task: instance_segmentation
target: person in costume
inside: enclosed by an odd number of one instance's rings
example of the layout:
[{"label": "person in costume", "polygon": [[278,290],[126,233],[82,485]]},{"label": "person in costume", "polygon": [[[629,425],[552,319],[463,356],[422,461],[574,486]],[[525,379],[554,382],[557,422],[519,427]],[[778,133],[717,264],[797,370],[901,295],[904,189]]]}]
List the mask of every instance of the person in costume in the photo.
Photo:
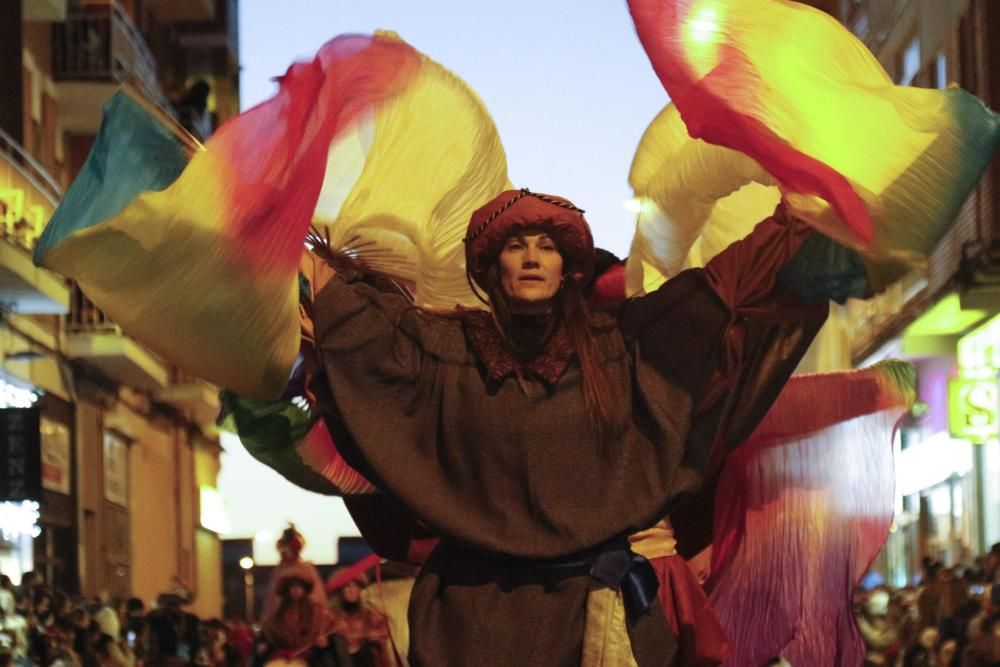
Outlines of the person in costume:
[{"label": "person in costume", "polygon": [[279,602],[271,614],[265,618],[261,626],[261,632],[267,643],[266,652],[267,660],[305,660],[311,663],[324,664],[322,654],[328,647],[328,637],[332,628],[332,618],[324,603],[315,602],[311,594],[314,587],[313,571],[302,561],[286,566],[277,579],[275,589]]},{"label": "person in costume", "polygon": [[[121,327],[182,369],[231,390],[226,407],[252,413],[237,430],[247,450],[305,488],[339,495],[370,494],[385,500],[384,516],[410,516],[419,527],[400,543],[432,547],[413,593],[413,657],[416,664],[669,664],[678,649],[664,611],[682,597],[642,555],[676,564],[669,548],[646,553],[642,532],[653,527],[686,558],[712,545],[712,571],[705,585],[734,648],[729,664],[760,665],[779,654],[795,664],[849,665],[863,646],[843,607],[890,525],[892,480],[889,432],[912,395],[912,374],[893,366],[786,382],[826,315],[826,299],[872,296],[930,255],[990,160],[1000,138],[998,118],[966,92],[897,87],[868,52],[828,16],[790,1],[751,0],[629,0],[637,34],[672,101],[642,137],[629,178],[640,209],[624,282],[629,299],[609,312],[589,312],[579,295],[594,262],[590,233],[579,209],[565,199],[510,189],[502,143],[481,101],[461,80],[393,35],[344,36],[325,45],[313,61],[290,67],[275,97],[219,128],[204,148],[184,141],[128,95],[116,96],[84,173],[71,188],[35,250],[36,262],[72,278]],[[386,295],[339,262],[339,277],[295,282],[303,242],[311,228],[310,245],[360,261],[364,272],[403,286]],[[304,397],[287,385],[301,343],[319,370],[305,394],[315,409],[294,411],[278,396]],[[541,251],[542,232],[560,259],[521,269],[508,253]],[[307,293],[308,335],[300,334],[298,294]],[[454,310],[479,306],[466,281],[489,301],[489,311]]]},{"label": "person in costume", "polygon": [[[809,228],[779,211],[704,268],[685,272],[652,294],[625,302],[616,313],[589,313],[581,291],[593,272],[595,248],[582,210],[563,198],[523,190],[505,192],[474,213],[465,239],[468,276],[489,300],[491,309],[442,315],[414,308],[365,284],[334,277],[318,291],[313,308],[317,356],[324,373],[311,381],[335,441],[347,461],[443,538],[422,569],[411,598],[411,661],[418,665],[588,664],[586,635],[615,634],[640,664],[670,664],[677,646],[656,593],[656,575],[647,561],[630,550],[627,536],[658,522],[686,492],[694,491],[759,421],[826,318],[826,303],[809,305],[776,286],[776,273],[810,235]],[[601,591],[607,591],[608,618],[601,619]],[[557,623],[559,632],[538,632]]]},{"label": "person in costume", "polygon": [[296,529],[294,524],[289,524],[277,541],[276,546],[280,556],[280,560],[273,570],[271,574],[261,613],[261,618],[266,618],[272,615],[280,603],[280,597],[277,591],[278,586],[286,571],[293,571],[306,574],[311,584],[309,588],[309,595],[313,602],[325,606],[326,602],[325,590],[320,576],[313,563],[301,559],[301,553],[305,545],[305,540],[302,534]]},{"label": "person in costume", "polygon": [[350,664],[354,667],[389,667],[396,664],[390,657],[388,620],[385,615],[364,601],[363,592],[368,586],[367,575],[360,573],[332,592],[330,600],[332,635],[343,639]]}]

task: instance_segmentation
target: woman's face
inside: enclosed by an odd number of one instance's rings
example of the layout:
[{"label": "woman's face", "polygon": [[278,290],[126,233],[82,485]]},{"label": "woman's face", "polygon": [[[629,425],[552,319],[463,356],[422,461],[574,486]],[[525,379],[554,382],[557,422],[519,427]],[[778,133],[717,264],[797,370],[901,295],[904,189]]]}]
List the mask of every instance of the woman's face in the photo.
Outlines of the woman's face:
[{"label": "woman's face", "polygon": [[357,602],[360,600],[361,592],[360,586],[355,582],[349,582],[342,590],[342,595],[345,602],[352,604]]},{"label": "woman's face", "polygon": [[560,288],[563,277],[563,259],[554,240],[548,235],[539,231],[527,230],[508,237],[499,257],[501,287],[511,306],[512,312],[519,314],[542,314],[549,311],[553,299]]}]

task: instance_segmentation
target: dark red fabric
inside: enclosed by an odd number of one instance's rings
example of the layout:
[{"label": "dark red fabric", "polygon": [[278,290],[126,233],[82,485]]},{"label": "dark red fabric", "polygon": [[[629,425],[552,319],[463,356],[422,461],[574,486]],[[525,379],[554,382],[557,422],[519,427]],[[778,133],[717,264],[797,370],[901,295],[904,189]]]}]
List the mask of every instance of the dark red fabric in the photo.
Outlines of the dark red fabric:
[{"label": "dark red fabric", "polygon": [[610,307],[621,303],[626,297],[626,268],[625,259],[607,269],[596,278],[588,296],[592,305],[601,308]]},{"label": "dark red fabric", "polygon": [[495,381],[500,381],[517,373],[529,373],[550,386],[555,385],[565,372],[575,353],[572,341],[565,327],[561,325],[557,327],[541,352],[529,362],[521,364],[509,353],[503,343],[491,316],[487,312],[470,312],[464,321],[470,342],[475,349],[478,357],[485,367],[489,378]]},{"label": "dark red fabric", "polygon": [[708,597],[682,557],[675,555],[650,560],[660,584],[658,595],[672,630],[678,641],[677,667],[713,667],[719,664],[730,654],[731,650],[727,636],[712,608]]},{"label": "dark red fabric", "polygon": [[[519,230],[535,228],[551,235],[556,241],[563,259],[565,272],[579,283],[585,284],[593,272],[595,257],[593,238],[582,211],[565,208],[519,190],[511,190],[504,192],[473,213],[467,234],[466,247],[467,270],[479,286],[485,288],[485,277],[488,270],[498,257],[508,236]],[[561,197],[536,193],[541,196],[572,206],[572,202]],[[492,217],[518,196],[518,200],[497,215]]]}]

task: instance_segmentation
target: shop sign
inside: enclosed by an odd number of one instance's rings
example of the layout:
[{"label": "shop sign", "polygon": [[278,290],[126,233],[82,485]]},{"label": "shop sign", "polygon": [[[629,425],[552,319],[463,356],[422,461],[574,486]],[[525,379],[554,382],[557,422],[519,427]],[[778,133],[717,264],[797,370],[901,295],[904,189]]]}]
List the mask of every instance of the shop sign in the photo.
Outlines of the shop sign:
[{"label": "shop sign", "polygon": [[71,494],[71,453],[69,429],[63,425],[41,418],[41,455],[42,485],[44,489],[67,495]]},{"label": "shop sign", "polygon": [[984,443],[991,439],[1000,437],[1000,385],[996,378],[978,379],[967,379],[961,378],[949,382],[949,429],[952,436],[978,443]]},{"label": "shop sign", "polygon": [[106,431],[103,446],[104,460],[104,494],[107,501],[123,506],[128,506],[128,482],[127,445],[124,440],[112,433]]},{"label": "shop sign", "polygon": [[1000,370],[1000,314],[985,324],[960,339],[957,346],[957,358],[960,375],[964,378],[996,378]]},{"label": "shop sign", "polygon": [[40,412],[38,408],[0,408],[0,501],[41,500]]},{"label": "shop sign", "polygon": [[38,502],[31,500],[16,502],[0,502],[0,536],[7,541],[17,540],[20,536],[25,535],[35,538],[41,534],[41,529],[38,523],[40,516],[40,506]]}]

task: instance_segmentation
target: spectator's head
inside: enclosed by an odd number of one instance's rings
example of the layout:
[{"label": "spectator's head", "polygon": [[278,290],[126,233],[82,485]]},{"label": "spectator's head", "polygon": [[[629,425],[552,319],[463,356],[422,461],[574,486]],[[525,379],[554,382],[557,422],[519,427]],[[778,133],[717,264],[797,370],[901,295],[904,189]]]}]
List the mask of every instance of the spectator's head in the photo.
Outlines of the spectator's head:
[{"label": "spectator's head", "polygon": [[125,604],[126,612],[128,616],[144,616],[144,604],[142,600],[133,596],[127,600]]},{"label": "spectator's head", "polygon": [[942,642],[938,650],[938,664],[942,667],[947,667],[952,664],[958,651],[958,641],[952,638]]},{"label": "spectator's head", "polygon": [[888,610],[890,599],[889,591],[884,587],[880,586],[869,592],[865,605],[865,610],[870,616],[877,617],[885,616]]},{"label": "spectator's head", "polygon": [[296,602],[302,599],[310,594],[313,586],[311,581],[295,576],[290,576],[282,579],[279,583],[277,589],[277,594],[282,598],[289,601]]},{"label": "spectator's head", "polygon": [[59,618],[66,618],[71,614],[72,608],[72,601],[69,596],[58,590],[54,590],[51,595],[51,606],[53,615]]},{"label": "spectator's head", "polygon": [[994,543],[986,556],[984,567],[987,575],[992,580],[1000,570],[1000,543]]},{"label": "spectator's head", "polygon": [[47,589],[39,587],[34,590],[33,599],[33,606],[35,614],[42,616],[49,614],[51,612],[52,604],[51,596]]},{"label": "spectator's head", "polygon": [[2,574],[0,577],[0,588],[7,590],[13,590],[14,587],[12,581],[8,575]]},{"label": "spectator's head", "polygon": [[114,642],[114,640],[110,635],[102,634],[92,643],[94,654],[105,662],[111,660],[111,647]]},{"label": "spectator's head", "polygon": [[164,609],[174,611],[178,611],[184,606],[190,604],[193,600],[193,592],[182,586],[174,586],[174,587],[158,596],[158,606]]},{"label": "spectator's head", "polygon": [[934,627],[926,627],[921,630],[918,639],[919,645],[930,651],[934,649],[938,641],[939,635],[938,629]]},{"label": "spectator's head", "polygon": [[304,537],[296,528],[294,524],[289,524],[288,528],[284,530],[276,545],[282,559],[286,561],[298,559],[301,552],[304,547],[305,543]]},{"label": "spectator's head", "polygon": [[70,621],[75,629],[85,629],[90,623],[90,616],[86,610],[82,608],[75,608],[69,615]]}]

